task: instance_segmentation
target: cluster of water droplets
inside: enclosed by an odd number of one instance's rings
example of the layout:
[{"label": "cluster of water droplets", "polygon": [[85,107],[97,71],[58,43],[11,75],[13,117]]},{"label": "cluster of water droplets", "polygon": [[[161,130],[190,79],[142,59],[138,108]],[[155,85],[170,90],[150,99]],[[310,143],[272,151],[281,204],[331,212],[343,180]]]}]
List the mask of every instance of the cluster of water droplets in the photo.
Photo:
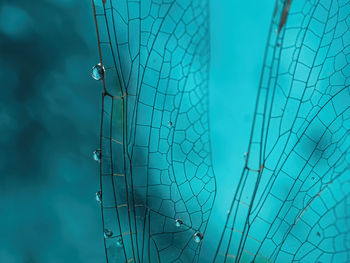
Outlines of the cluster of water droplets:
[{"label": "cluster of water droplets", "polygon": [[[99,63],[92,67],[91,74],[91,76],[96,80],[102,80],[104,76],[105,70],[101,63]],[[100,149],[95,149],[97,150],[93,151],[93,158],[95,161],[100,162],[102,154]],[[98,203],[102,203],[102,193],[103,192],[99,191],[95,193],[95,198]],[[109,236],[107,235],[106,234],[106,229],[104,232],[104,237]],[[108,234],[108,231],[107,232]]]},{"label": "cluster of water droplets", "polygon": [[[203,234],[201,232],[197,231],[196,231],[193,236],[193,238],[194,242],[199,243],[203,240]],[[179,228],[183,225],[183,221],[180,219],[176,219],[175,221],[175,225],[178,229]]]},{"label": "cluster of water droplets", "polygon": [[[91,76],[96,80],[102,80],[104,77],[105,72],[105,68],[100,63],[93,66],[93,67],[91,71]],[[98,162],[102,161],[101,160],[102,154],[101,149],[96,149],[93,153],[93,159]],[[104,229],[103,234],[105,239],[113,238],[113,234],[112,230],[108,229]],[[100,190],[96,192],[95,197],[96,201],[101,204],[102,204],[102,191]],[[120,238],[117,238],[115,243],[119,248],[123,247],[123,241],[121,237],[119,237]]]},{"label": "cluster of water droplets", "polygon": [[[91,74],[91,76],[96,80],[100,80],[104,79],[105,69],[101,63],[99,63],[92,67]],[[203,234],[198,231],[194,233],[193,238],[194,242],[199,243],[201,242],[203,238]],[[102,154],[100,149],[96,149],[98,150],[93,151],[93,159],[98,162],[100,162]],[[100,190],[96,192],[95,197],[96,201],[101,204],[102,202],[102,191]],[[113,232],[112,231],[108,229],[104,229],[104,238],[107,239],[112,237],[113,236]],[[179,228],[183,225],[183,221],[180,219],[176,219],[175,221],[175,225],[178,229]],[[121,237],[116,240],[116,245],[119,247],[123,247],[123,241]],[[169,128],[173,127],[173,122],[168,120],[168,124],[167,122]]]},{"label": "cluster of water droplets", "polygon": [[[98,149],[94,151],[93,152],[93,159],[98,162],[100,162],[101,158],[101,151],[102,150]],[[100,190],[96,192],[95,197],[95,198],[98,203],[102,203],[102,194],[101,190]]]}]

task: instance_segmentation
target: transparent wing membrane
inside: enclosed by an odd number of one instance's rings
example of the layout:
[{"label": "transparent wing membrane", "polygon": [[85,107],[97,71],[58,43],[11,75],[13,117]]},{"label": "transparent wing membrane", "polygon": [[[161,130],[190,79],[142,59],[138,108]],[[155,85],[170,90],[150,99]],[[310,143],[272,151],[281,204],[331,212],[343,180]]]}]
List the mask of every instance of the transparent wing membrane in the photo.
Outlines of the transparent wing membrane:
[{"label": "transparent wing membrane", "polygon": [[[103,83],[100,149],[93,154],[100,163],[101,190],[95,196],[101,204],[105,247],[107,262],[198,262],[202,241],[207,238],[205,233],[216,193],[215,179],[212,168],[208,126],[209,12],[208,0],[94,0],[93,5],[97,31],[100,60],[93,70],[93,77]],[[239,182],[213,259],[201,259],[200,262],[226,263],[231,262],[306,262],[350,262],[350,141],[348,137],[350,129],[350,2],[339,0],[277,0],[273,14],[259,87],[250,140],[242,173],[232,178]]]},{"label": "transparent wing membrane", "polygon": [[199,254],[215,195],[215,181],[212,169],[208,131],[207,107],[208,102],[207,95],[209,48],[208,2],[201,0],[168,1],[150,0],[94,0],[93,4],[97,30],[101,65],[104,71],[102,80],[104,89],[101,131],[101,157],[100,161],[101,195],[101,205],[107,262],[198,262]]},{"label": "transparent wing membrane", "polygon": [[349,208],[350,188],[349,151],[350,141],[348,137],[350,124],[350,91],[349,87],[350,67],[350,10],[348,1],[321,0],[301,1],[277,1],[272,20],[266,51],[246,163],[242,173],[217,251],[214,262],[350,262],[350,212]]}]

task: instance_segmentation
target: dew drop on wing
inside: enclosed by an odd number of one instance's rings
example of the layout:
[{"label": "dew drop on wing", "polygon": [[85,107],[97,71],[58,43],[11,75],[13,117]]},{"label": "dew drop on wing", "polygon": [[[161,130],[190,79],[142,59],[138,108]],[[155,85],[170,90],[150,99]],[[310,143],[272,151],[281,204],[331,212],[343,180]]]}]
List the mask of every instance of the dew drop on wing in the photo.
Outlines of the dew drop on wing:
[{"label": "dew drop on wing", "polygon": [[195,242],[198,243],[200,243],[202,241],[203,237],[203,236],[200,232],[196,232],[193,237]]},{"label": "dew drop on wing", "polygon": [[108,229],[104,229],[104,236],[106,239],[112,237],[113,236],[113,232],[112,231]]},{"label": "dew drop on wing", "polygon": [[177,227],[181,227],[182,223],[183,224],[182,220],[178,219],[175,221],[175,226]]},{"label": "dew drop on wing", "polygon": [[116,240],[116,245],[119,247],[123,247],[123,240],[120,238],[118,238],[117,242]]},{"label": "dew drop on wing", "polygon": [[94,151],[93,154],[93,159],[96,161],[100,161],[101,159],[101,151],[102,150],[98,149]]},{"label": "dew drop on wing", "polygon": [[95,197],[96,201],[100,203],[102,202],[102,193],[103,192],[100,191],[96,192]]},{"label": "dew drop on wing", "polygon": [[245,152],[243,155],[244,160],[247,160],[248,158],[248,152]]},{"label": "dew drop on wing", "polygon": [[91,71],[91,73],[92,77],[96,80],[102,80],[104,78],[105,70],[103,66],[102,66],[101,63],[98,64],[94,66],[93,67]]}]

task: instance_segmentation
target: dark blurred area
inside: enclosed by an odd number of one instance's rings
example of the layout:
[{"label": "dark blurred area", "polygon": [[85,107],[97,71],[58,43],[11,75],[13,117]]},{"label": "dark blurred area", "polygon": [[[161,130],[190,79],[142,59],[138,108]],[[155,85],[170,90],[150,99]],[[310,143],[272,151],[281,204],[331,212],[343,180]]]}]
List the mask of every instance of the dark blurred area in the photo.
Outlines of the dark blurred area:
[{"label": "dark blurred area", "polygon": [[1,155],[0,159],[1,179],[1,206],[0,262],[8,263],[17,262],[103,262],[104,254],[100,210],[95,200],[95,192],[99,189],[98,164],[92,160],[92,151],[98,147],[99,139],[100,104],[101,85],[90,77],[90,69],[98,59],[97,43],[91,4],[89,1],[51,0],[32,1],[20,0],[18,1],[0,1],[0,80],[1,94],[0,99]]}]

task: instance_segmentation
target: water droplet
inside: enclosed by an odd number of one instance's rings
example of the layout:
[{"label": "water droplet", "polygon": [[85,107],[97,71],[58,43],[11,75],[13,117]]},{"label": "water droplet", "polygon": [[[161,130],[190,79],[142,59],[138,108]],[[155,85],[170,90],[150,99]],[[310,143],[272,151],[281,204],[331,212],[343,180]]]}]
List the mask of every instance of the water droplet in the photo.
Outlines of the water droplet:
[{"label": "water droplet", "polygon": [[102,201],[102,193],[103,192],[99,191],[98,192],[97,191],[95,195],[96,201],[98,201],[100,204]]},{"label": "water droplet", "polygon": [[246,161],[248,157],[248,152],[245,152],[243,156]]},{"label": "water droplet", "polygon": [[195,242],[198,243],[200,243],[202,241],[203,237],[203,236],[200,232],[196,232],[193,237]]},{"label": "water droplet", "polygon": [[92,77],[96,80],[102,80],[104,78],[105,70],[103,66],[102,66],[101,63],[100,63],[96,65],[92,68],[91,73]]},{"label": "water droplet", "polygon": [[178,219],[175,221],[175,226],[177,227],[181,227],[182,223],[183,224],[182,220]]},{"label": "water droplet", "polygon": [[117,246],[119,247],[123,247],[123,240],[120,238],[119,237],[116,243]]},{"label": "water droplet", "polygon": [[168,126],[171,127],[173,126],[173,123],[170,121],[168,121]]},{"label": "water droplet", "polygon": [[93,159],[96,161],[100,161],[101,157],[101,151],[102,150],[98,149],[94,151],[93,154]]},{"label": "water droplet", "polygon": [[113,236],[113,232],[112,231],[108,229],[104,229],[104,238],[109,238]]}]

